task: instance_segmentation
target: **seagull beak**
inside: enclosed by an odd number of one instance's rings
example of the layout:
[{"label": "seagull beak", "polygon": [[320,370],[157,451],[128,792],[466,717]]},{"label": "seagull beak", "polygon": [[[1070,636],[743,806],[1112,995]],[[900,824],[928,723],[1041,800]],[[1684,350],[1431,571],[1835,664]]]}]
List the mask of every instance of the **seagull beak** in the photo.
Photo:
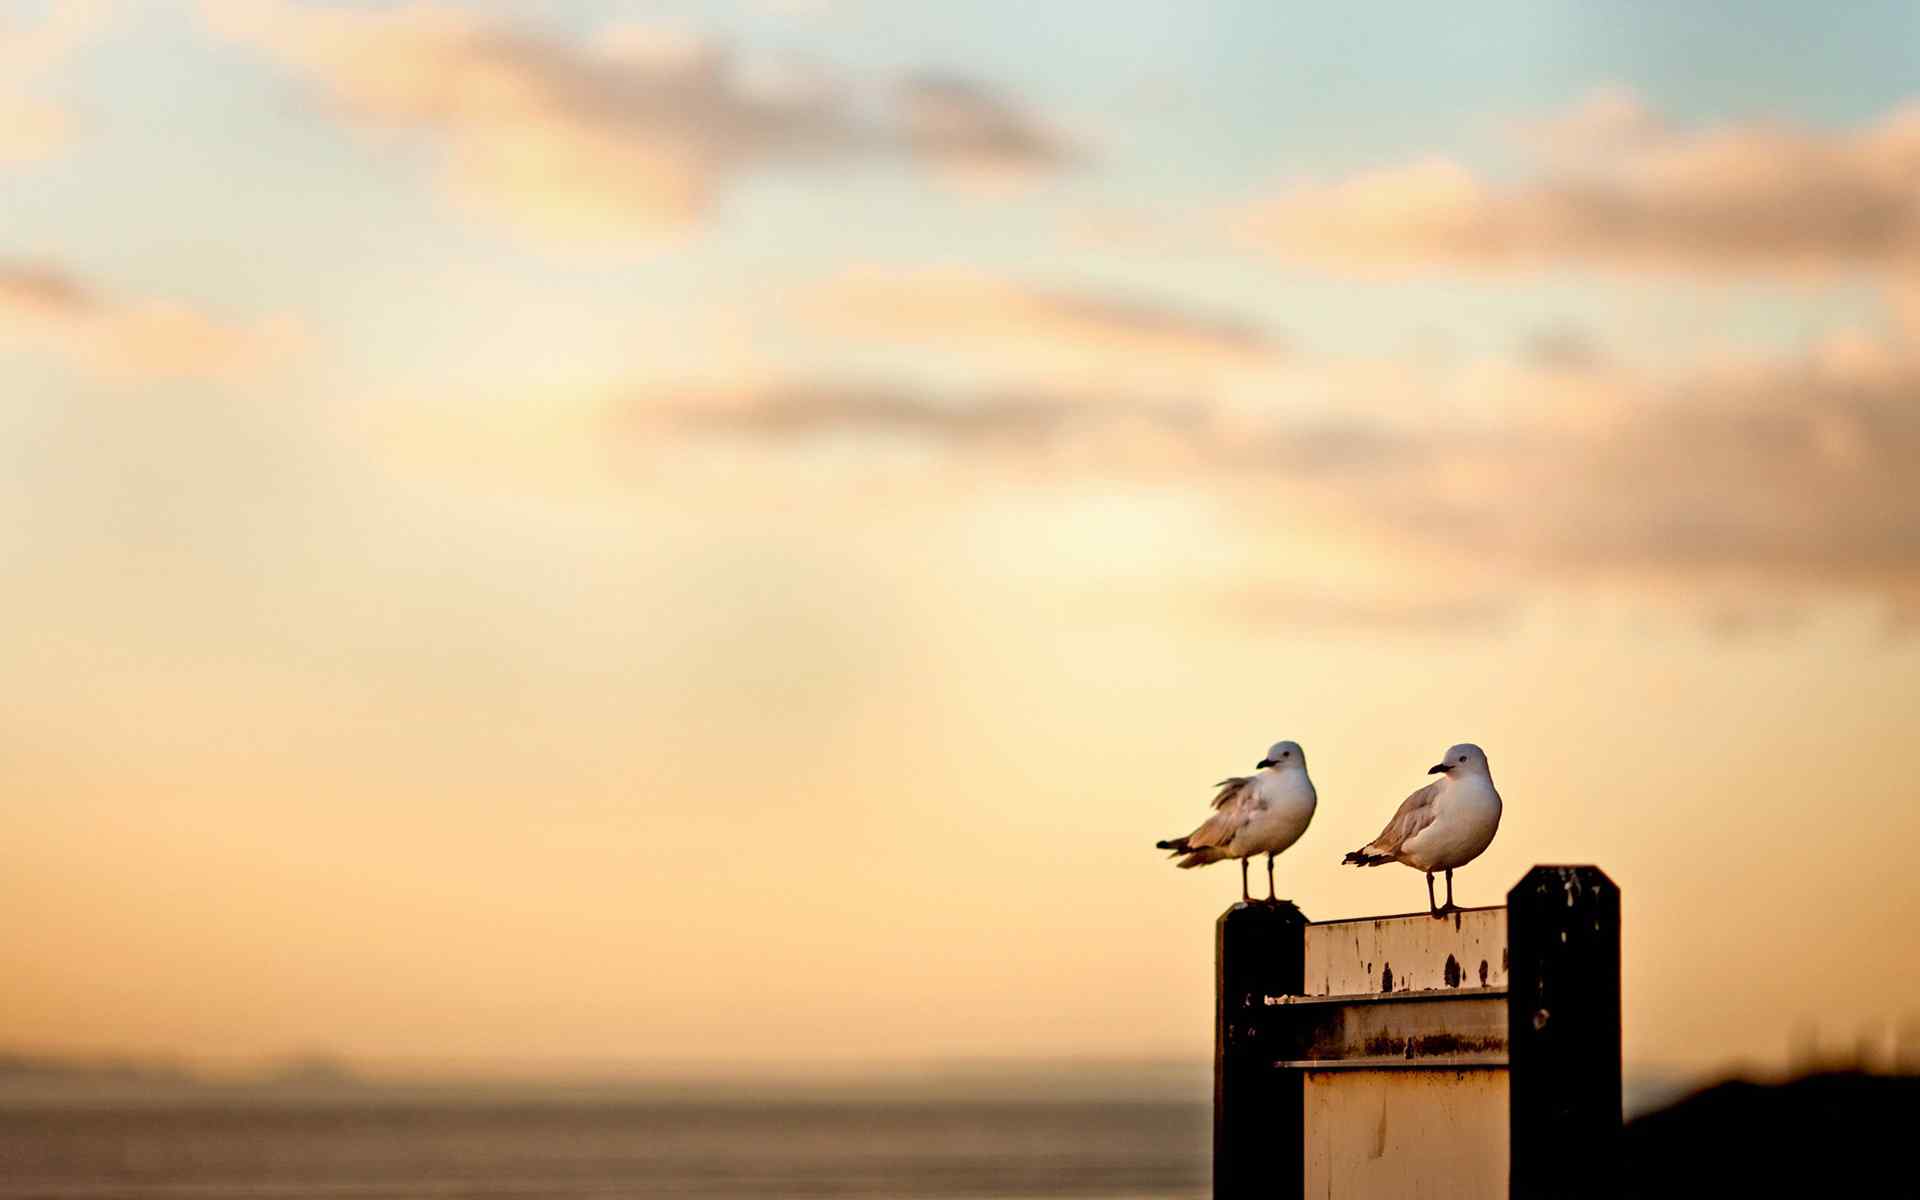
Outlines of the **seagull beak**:
[{"label": "seagull beak", "polygon": [[1449,769],[1449,765],[1445,763],[1441,763],[1431,767],[1427,773],[1434,774],[1446,773]]},{"label": "seagull beak", "polygon": [[1267,768],[1275,765],[1275,760],[1269,758],[1261,760],[1257,765],[1257,768]]}]

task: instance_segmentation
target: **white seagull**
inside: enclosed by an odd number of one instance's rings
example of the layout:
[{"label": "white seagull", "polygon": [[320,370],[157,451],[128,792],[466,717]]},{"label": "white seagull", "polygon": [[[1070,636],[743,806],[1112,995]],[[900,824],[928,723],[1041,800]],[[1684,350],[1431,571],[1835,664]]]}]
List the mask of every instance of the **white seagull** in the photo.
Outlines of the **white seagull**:
[{"label": "white seagull", "polygon": [[[1502,815],[1502,800],[1492,781],[1485,753],[1476,745],[1463,743],[1449,747],[1443,760],[1428,771],[1443,777],[1409,795],[1380,835],[1364,847],[1346,855],[1342,863],[1369,867],[1395,861],[1425,872],[1431,912],[1436,917],[1454,909],[1452,872],[1479,856],[1493,841]],[[1444,909],[1433,904],[1433,872],[1445,871],[1448,899]]]},{"label": "white seagull", "polygon": [[1238,859],[1242,862],[1243,901],[1251,902],[1247,878],[1248,858],[1265,852],[1269,879],[1269,903],[1274,901],[1273,858],[1297,842],[1309,826],[1318,801],[1298,742],[1282,741],[1274,744],[1258,764],[1259,773],[1249,777],[1231,777],[1220,782],[1213,804],[1215,813],[1187,836],[1155,843],[1159,849],[1171,850],[1183,870],[1227,859]]}]

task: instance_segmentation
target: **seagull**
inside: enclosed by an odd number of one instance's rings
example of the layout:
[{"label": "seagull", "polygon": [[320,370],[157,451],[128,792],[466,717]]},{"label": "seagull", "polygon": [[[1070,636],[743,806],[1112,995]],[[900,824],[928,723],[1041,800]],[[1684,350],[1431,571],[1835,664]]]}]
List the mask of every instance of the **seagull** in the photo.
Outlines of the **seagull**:
[{"label": "seagull", "polygon": [[1157,848],[1171,851],[1183,870],[1227,859],[1238,859],[1242,862],[1243,901],[1251,903],[1247,875],[1249,857],[1266,853],[1269,882],[1268,904],[1274,902],[1273,863],[1275,856],[1292,846],[1306,831],[1317,805],[1317,795],[1307,771],[1303,752],[1297,742],[1283,741],[1273,744],[1258,765],[1259,773],[1249,777],[1229,777],[1216,785],[1219,790],[1213,802],[1214,814],[1187,836],[1156,843]]},{"label": "seagull", "polygon": [[[1449,747],[1442,761],[1428,770],[1443,777],[1409,795],[1380,835],[1368,844],[1344,857],[1343,863],[1369,867],[1395,861],[1425,872],[1431,913],[1437,918],[1454,909],[1452,872],[1478,857],[1493,841],[1502,815],[1502,800],[1492,781],[1485,753],[1476,745],[1464,743]],[[1448,899],[1444,908],[1434,905],[1433,872],[1445,871]]]}]

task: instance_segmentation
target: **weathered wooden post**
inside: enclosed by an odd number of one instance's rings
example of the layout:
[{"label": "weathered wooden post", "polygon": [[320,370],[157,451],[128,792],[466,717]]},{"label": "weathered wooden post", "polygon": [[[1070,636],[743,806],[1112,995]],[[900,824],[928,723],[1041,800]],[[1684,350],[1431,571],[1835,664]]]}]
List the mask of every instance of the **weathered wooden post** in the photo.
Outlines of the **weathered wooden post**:
[{"label": "weathered wooden post", "polygon": [[1536,866],[1508,893],[1511,1197],[1521,1198],[1596,1197],[1616,1195],[1622,1105],[1619,890],[1603,872],[1592,866]]},{"label": "weathered wooden post", "polygon": [[1536,867],[1509,894],[1509,906],[1310,923],[1292,904],[1236,904],[1218,920],[1214,1154],[1214,1200],[1381,1195],[1584,1197],[1612,1194],[1621,1121],[1619,891],[1596,867]]},{"label": "weathered wooden post", "polygon": [[1300,1071],[1274,1071],[1280,1048],[1272,1042],[1267,1014],[1268,997],[1298,994],[1303,988],[1305,915],[1290,902],[1234,904],[1216,922],[1216,1007],[1213,1195],[1218,1200],[1257,1196],[1286,1200],[1301,1196],[1303,1089]]}]

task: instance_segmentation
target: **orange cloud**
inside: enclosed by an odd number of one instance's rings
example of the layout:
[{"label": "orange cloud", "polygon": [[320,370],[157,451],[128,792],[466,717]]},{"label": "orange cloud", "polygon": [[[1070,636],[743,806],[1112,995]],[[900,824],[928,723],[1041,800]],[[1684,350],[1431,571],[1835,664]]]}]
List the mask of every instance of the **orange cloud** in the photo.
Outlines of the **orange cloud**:
[{"label": "orange cloud", "polygon": [[829,439],[913,441],[945,450],[1031,456],[1059,447],[1085,443],[1129,429],[1145,429],[1180,438],[1190,437],[1210,419],[1204,408],[1195,404],[1157,403],[1045,391],[991,393],[955,398],[937,396],[911,387],[793,380],[714,389],[641,388],[628,396],[621,409],[625,427],[667,437],[721,438],[783,444]]},{"label": "orange cloud", "polygon": [[[1438,552],[1491,578],[1527,585],[1612,582],[1710,597],[1851,592],[1903,603],[1920,593],[1920,496],[1908,477],[1920,456],[1920,356],[1901,343],[1845,338],[1794,359],[1696,366],[1673,377],[1645,375],[1615,362],[1563,330],[1496,370],[1512,377],[1501,383],[1481,368],[1476,381],[1564,399],[1493,423],[1423,416],[1424,405],[1404,405],[1395,418],[1251,418],[1202,402],[1147,402],[1047,390],[954,397],[901,386],[776,381],[721,392],[654,389],[625,402],[624,428],[657,448],[692,442],[754,443],[773,451],[821,443],[912,443],[969,469],[1073,482],[1177,485],[1186,494],[1212,497],[1254,547],[1309,536],[1334,539],[1347,559],[1386,563]],[[1357,598],[1347,607],[1362,624],[1405,611],[1424,621],[1490,618],[1482,598]]]},{"label": "orange cloud", "polygon": [[1260,453],[1271,495],[1250,491],[1254,519],[1304,505],[1378,546],[1444,551],[1480,571],[1536,584],[1607,581],[1751,602],[1758,596],[1852,593],[1897,602],[1920,591],[1920,496],[1907,477],[1920,456],[1920,357],[1898,343],[1838,341],[1806,356],[1694,367],[1670,378],[1645,376],[1586,351],[1555,344],[1543,360],[1511,367],[1515,385],[1545,396],[1565,387],[1572,411],[1548,407],[1489,425],[1465,420],[1426,428],[1374,429],[1320,478],[1284,464],[1312,458],[1324,439],[1316,430],[1277,430]]},{"label": "orange cloud", "polygon": [[70,274],[45,264],[0,261],[0,347],[55,350],[95,369],[149,376],[216,376],[250,368],[285,353],[298,339],[292,322],[280,317],[248,325],[227,324],[189,307],[171,302],[150,300],[127,302],[112,300]]},{"label": "orange cloud", "polygon": [[1330,182],[1286,188],[1245,208],[1239,227],[1250,243],[1278,256],[1339,267],[1377,268],[1447,265],[1481,268],[1528,268],[1570,263],[1621,269],[1792,273],[1844,269],[1877,272],[1920,265],[1920,206],[1913,201],[1913,180],[1920,175],[1920,103],[1909,104],[1864,127],[1839,133],[1760,123],[1676,132],[1623,92],[1608,92],[1589,99],[1570,113],[1521,130],[1544,158],[1538,177],[1512,185],[1481,176],[1455,162],[1435,157]]},{"label": "orange cloud", "polygon": [[1163,303],[1109,295],[1043,288],[979,272],[930,270],[910,271],[855,270],[801,297],[797,307],[825,329],[850,336],[940,344],[1015,344],[1109,356],[1159,359],[1176,363],[1257,366],[1285,358],[1286,346],[1277,336],[1254,322],[1226,316],[1197,314]]},{"label": "orange cloud", "polygon": [[[1054,148],[1013,105],[977,86],[953,81],[934,91],[943,119],[927,119],[912,105],[904,128],[857,117],[840,81],[817,69],[793,63],[741,65],[727,49],[706,38],[651,26],[615,26],[587,45],[566,42],[460,9],[422,2],[384,10],[309,7],[268,0],[203,0],[207,21],[221,35],[259,49],[316,83],[359,125],[426,133],[442,153],[448,191],[469,205],[540,233],[573,236],[676,230],[707,217],[728,185],[743,174],[779,162],[821,162],[876,154],[931,162],[1047,165]],[[908,89],[924,106],[929,84]]]},{"label": "orange cloud", "polygon": [[0,164],[26,162],[43,158],[70,140],[74,121],[64,109],[25,97],[0,94]]},{"label": "orange cloud", "polygon": [[32,95],[32,87],[96,34],[106,21],[107,6],[99,0],[53,0],[36,25],[7,25],[5,15],[0,13],[0,165],[42,159],[71,140],[79,126],[75,116],[63,106]]},{"label": "orange cloud", "polygon": [[1036,175],[1069,166],[1078,156],[1065,139],[1008,99],[978,82],[946,74],[922,73],[909,77],[900,87],[907,143],[913,152],[944,173],[965,185],[992,189],[1023,183]]},{"label": "orange cloud", "polygon": [[1517,142],[1543,158],[1577,164],[1599,155],[1643,148],[1673,134],[1669,126],[1634,92],[1618,85],[1595,89],[1563,111],[1542,118],[1512,122],[1511,130]]}]

